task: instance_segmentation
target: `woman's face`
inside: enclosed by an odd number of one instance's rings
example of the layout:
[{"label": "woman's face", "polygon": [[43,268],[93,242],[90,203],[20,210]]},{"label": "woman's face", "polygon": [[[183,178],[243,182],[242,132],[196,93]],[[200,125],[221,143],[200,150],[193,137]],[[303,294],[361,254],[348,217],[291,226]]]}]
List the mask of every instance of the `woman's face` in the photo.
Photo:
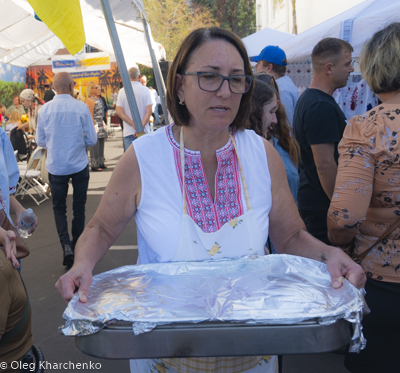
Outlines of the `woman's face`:
[{"label": "woman's face", "polygon": [[25,99],[21,97],[21,103],[24,107],[29,108],[31,108],[33,103],[33,101]]},{"label": "woman's face", "polygon": [[[219,90],[212,92],[201,90],[198,83],[198,76],[194,75],[184,76],[177,74],[177,90],[179,99],[184,102],[190,114],[189,126],[201,126],[199,127],[215,130],[228,128],[236,116],[238,111],[242,94],[235,94],[230,91],[228,81],[224,81]],[[232,44],[222,40],[213,40],[205,43],[193,52],[185,72],[217,72],[224,76],[239,75],[245,74],[243,60],[238,51]]]},{"label": "woman's face", "polygon": [[97,85],[93,87],[92,90],[92,95],[96,96],[100,96],[101,92],[101,86],[99,85]]},{"label": "woman's face", "polygon": [[278,103],[276,95],[274,95],[272,99],[269,103],[264,104],[263,109],[263,119],[262,117],[263,125],[263,135],[266,136],[272,128],[273,126],[277,124],[277,121],[276,112],[278,108],[279,103]]}]

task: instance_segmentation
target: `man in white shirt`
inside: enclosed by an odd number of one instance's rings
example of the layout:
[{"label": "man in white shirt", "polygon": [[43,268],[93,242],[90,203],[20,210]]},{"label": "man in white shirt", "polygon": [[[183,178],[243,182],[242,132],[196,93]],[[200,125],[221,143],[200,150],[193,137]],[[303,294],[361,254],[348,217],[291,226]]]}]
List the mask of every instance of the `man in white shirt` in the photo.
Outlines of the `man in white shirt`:
[{"label": "man in white shirt", "polygon": [[[49,174],[49,179],[52,195],[54,216],[57,230],[64,254],[63,265],[72,266],[74,259],[74,247],[85,226],[85,208],[89,179],[89,168],[86,148],[95,145],[97,141],[97,136],[88,106],[82,102],[73,98],[74,81],[69,73],[61,72],[54,75],[53,85],[57,95],[50,101],[43,106],[39,112],[36,133],[36,141],[38,145],[47,149],[46,168]],[[66,213],[66,201],[70,179],[72,179],[73,197],[72,242],[69,237]]]},{"label": "man in white shirt", "polygon": [[289,76],[286,75],[287,63],[285,52],[277,46],[266,46],[261,52],[259,56],[254,57],[250,57],[250,61],[256,62],[256,73],[264,72],[274,77],[279,89],[280,101],[284,105],[291,127],[293,124],[293,117],[296,104],[299,97],[299,93],[297,88]]},{"label": "man in white shirt", "polygon": [[[146,86],[143,86],[139,80],[140,72],[138,67],[131,67],[128,71],[137,105],[143,128],[148,124],[152,111],[152,99],[150,91]],[[118,95],[116,110],[119,116],[124,121],[123,130],[124,151],[126,151],[128,148],[137,137],[136,129],[134,124],[126,95],[125,89],[121,88]]]}]

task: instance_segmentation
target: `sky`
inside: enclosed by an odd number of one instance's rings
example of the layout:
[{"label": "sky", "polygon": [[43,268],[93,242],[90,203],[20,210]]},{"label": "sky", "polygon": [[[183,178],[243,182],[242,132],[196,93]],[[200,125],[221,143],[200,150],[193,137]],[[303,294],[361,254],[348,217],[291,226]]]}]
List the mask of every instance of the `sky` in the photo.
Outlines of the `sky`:
[{"label": "sky", "polygon": [[5,64],[0,64],[0,80],[2,81],[15,82],[20,82],[24,83],[25,82],[26,74],[26,68]]}]

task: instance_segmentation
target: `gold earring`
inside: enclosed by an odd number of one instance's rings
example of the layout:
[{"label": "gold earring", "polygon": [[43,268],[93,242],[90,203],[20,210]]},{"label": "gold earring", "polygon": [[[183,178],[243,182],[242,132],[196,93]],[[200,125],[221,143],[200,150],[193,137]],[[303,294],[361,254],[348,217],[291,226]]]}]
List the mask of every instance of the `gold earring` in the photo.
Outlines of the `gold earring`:
[{"label": "gold earring", "polygon": [[179,102],[180,105],[185,106],[185,102],[180,99]]}]

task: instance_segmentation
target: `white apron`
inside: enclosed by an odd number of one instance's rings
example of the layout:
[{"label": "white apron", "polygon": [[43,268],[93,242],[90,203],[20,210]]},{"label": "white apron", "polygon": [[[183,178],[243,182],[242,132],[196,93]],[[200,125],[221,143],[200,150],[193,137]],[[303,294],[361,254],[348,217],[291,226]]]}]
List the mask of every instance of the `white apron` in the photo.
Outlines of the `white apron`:
[{"label": "white apron", "polygon": [[[187,213],[187,206],[185,190],[185,179],[184,175],[185,169],[183,131],[183,125],[180,132],[180,151],[182,176],[183,210],[180,239],[177,251],[172,261],[184,261],[217,259],[227,257],[239,257],[251,254],[265,255],[264,241],[258,224],[251,206],[248,188],[236,146],[236,142],[231,134],[229,135],[237,155],[240,173],[248,211],[224,224],[218,231],[205,234]],[[244,372],[253,373],[278,373],[278,367],[277,356],[264,356],[262,357],[246,357],[200,358],[196,358],[196,365],[191,363],[192,358],[182,359],[138,359],[130,361],[131,372],[150,373],[163,372],[174,373],[199,373],[198,366],[204,364],[201,372],[238,373]],[[226,367],[219,369],[209,369],[213,366],[212,359],[217,364]],[[225,368],[230,365],[237,368]],[[221,363],[222,358],[227,364]]]},{"label": "white apron", "polygon": [[265,255],[264,241],[258,224],[251,206],[248,188],[237,149],[235,140],[231,134],[229,135],[236,152],[238,160],[240,173],[248,211],[224,224],[218,231],[210,233],[205,233],[200,228],[187,213],[187,205],[185,189],[185,169],[183,131],[183,126],[180,133],[180,150],[182,177],[183,203],[183,213],[180,239],[177,251],[172,261],[204,260],[240,257],[251,254]]}]

